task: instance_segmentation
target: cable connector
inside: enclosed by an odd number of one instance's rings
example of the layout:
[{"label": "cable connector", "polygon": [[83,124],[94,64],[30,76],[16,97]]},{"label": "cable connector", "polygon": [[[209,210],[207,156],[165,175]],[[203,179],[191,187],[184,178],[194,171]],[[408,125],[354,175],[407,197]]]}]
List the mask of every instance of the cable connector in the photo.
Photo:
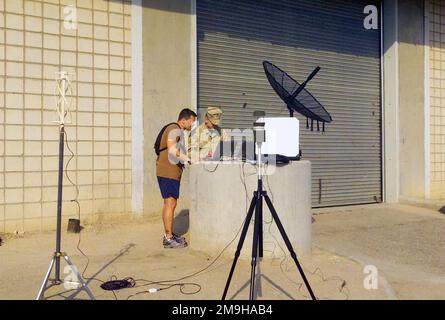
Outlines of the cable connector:
[{"label": "cable connector", "polygon": [[147,291],[150,293],[154,293],[160,291],[159,289],[153,288],[149,288]]}]

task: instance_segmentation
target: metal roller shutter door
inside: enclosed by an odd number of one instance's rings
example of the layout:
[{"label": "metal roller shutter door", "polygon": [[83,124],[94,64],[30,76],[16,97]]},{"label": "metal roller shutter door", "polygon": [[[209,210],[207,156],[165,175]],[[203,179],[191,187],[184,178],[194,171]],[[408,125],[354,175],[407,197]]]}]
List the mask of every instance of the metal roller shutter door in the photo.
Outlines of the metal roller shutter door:
[{"label": "metal roller shutter door", "polygon": [[298,115],[301,126],[301,147],[304,158],[312,161],[312,201],[314,207],[378,202],[382,199],[381,180],[381,97],[380,30],[366,30],[363,26],[363,10],[366,5],[375,4],[379,9],[379,3],[371,1],[338,1],[281,0],[231,1],[197,0],[198,46],[198,99],[200,113],[209,106],[221,106],[224,111],[223,128],[251,128],[253,120],[253,110],[264,109],[268,116],[288,116],[286,108],[270,87],[262,69],[262,60],[268,60],[280,67],[300,82],[319,64],[322,69],[307,87],[326,107],[335,121],[328,125],[324,134],[306,129],[306,119]]}]

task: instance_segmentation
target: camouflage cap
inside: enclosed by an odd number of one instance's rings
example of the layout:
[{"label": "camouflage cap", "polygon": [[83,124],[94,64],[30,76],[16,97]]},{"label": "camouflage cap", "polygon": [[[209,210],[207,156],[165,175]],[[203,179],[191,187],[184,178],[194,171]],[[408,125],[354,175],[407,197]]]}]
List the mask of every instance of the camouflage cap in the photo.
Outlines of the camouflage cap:
[{"label": "camouflage cap", "polygon": [[209,107],[208,106],[206,115],[210,122],[215,125],[219,125],[223,112],[220,107]]}]

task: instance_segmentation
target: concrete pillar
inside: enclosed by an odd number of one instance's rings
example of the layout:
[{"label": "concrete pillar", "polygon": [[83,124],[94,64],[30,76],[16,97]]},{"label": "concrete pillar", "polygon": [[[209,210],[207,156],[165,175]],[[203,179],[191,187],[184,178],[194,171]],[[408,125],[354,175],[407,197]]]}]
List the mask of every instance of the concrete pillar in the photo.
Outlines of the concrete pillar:
[{"label": "concrete pillar", "polygon": [[399,80],[399,122],[400,178],[400,195],[404,198],[425,198],[425,146],[428,138],[425,134],[425,109],[424,98],[425,88],[424,67],[424,0],[398,0],[398,12]]},{"label": "concrete pillar", "polygon": [[[193,90],[195,59],[192,43],[195,33],[192,29],[194,25],[193,1],[185,0],[143,0],[143,13],[142,17],[143,33],[142,37],[143,49],[143,122],[144,138],[143,149],[144,175],[143,179],[144,215],[151,215],[159,214],[162,207],[162,201],[158,187],[155,170],[156,155],[153,148],[156,137],[159,131],[165,124],[176,121],[180,110],[185,107],[193,108],[196,94]],[[182,181],[181,190],[182,195],[178,203],[178,211],[188,209],[187,182],[188,173],[184,173]]]},{"label": "concrete pillar", "polygon": [[398,62],[398,27],[397,0],[388,0],[383,2],[383,79],[383,128],[382,132],[383,136],[383,147],[384,167],[383,178],[384,202],[395,203],[399,201],[399,175],[400,171],[399,166],[399,101]]}]

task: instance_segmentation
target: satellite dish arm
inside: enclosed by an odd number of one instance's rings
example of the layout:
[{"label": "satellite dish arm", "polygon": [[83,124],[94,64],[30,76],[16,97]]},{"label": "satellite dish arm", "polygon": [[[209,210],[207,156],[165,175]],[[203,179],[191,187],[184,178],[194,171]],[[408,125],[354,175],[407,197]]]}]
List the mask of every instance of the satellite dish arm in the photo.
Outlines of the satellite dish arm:
[{"label": "satellite dish arm", "polygon": [[299,87],[292,95],[289,99],[289,101],[292,101],[305,87],[309,81],[311,81],[314,76],[319,72],[321,68],[318,65],[313,71],[307,78]]}]

